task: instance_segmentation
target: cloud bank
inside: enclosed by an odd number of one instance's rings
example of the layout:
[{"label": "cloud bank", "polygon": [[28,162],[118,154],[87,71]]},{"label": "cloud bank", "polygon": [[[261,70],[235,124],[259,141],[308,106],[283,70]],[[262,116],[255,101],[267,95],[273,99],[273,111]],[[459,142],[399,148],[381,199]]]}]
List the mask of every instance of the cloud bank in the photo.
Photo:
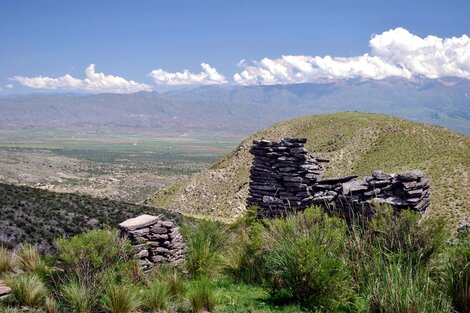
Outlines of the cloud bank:
[{"label": "cloud bank", "polygon": [[[400,77],[408,79],[423,77],[434,79],[449,76],[470,79],[470,39],[466,34],[460,37],[442,38],[430,35],[424,38],[415,35],[403,28],[395,28],[371,37],[369,44],[370,52],[359,56],[347,57],[294,55],[284,55],[277,59],[263,58],[262,60],[249,62],[242,60],[237,64],[243,70],[233,75],[233,83],[243,85],[266,85],[332,81],[355,78],[366,79],[384,79],[390,77]],[[95,64],[90,64],[86,70],[86,77],[82,79],[75,78],[68,74],[58,78],[14,76],[10,79],[30,88],[49,89],[79,90],[92,92],[131,93],[141,91],[151,91],[151,86],[117,76],[107,75],[95,72]],[[218,72],[215,68],[206,63],[201,63],[202,71],[198,73],[194,73],[187,70],[180,72],[168,72],[162,69],[155,69],[148,74],[157,85],[177,86],[186,85],[211,85],[228,83],[226,77]],[[9,85],[4,88],[13,87]]]},{"label": "cloud bank", "polygon": [[68,74],[61,77],[55,78],[45,77],[41,76],[37,77],[31,77],[15,76],[11,79],[27,87],[39,89],[51,89],[55,90],[59,89],[70,90],[76,90],[87,91],[97,93],[102,93],[106,92],[113,93],[132,93],[142,91],[149,91],[152,89],[149,85],[140,83],[117,76],[107,75],[103,73],[97,73],[94,64],[90,64],[85,71],[86,77],[85,79],[77,79]]},{"label": "cloud bank", "polygon": [[157,69],[152,71],[149,75],[154,81],[157,85],[169,85],[173,86],[182,85],[202,85],[221,84],[228,83],[223,75],[219,74],[217,70],[206,63],[202,63],[201,66],[203,70],[199,73],[193,73],[186,70],[182,72],[167,72],[162,69]]},{"label": "cloud bank", "polygon": [[238,65],[244,69],[233,76],[235,83],[243,85],[263,84],[261,85],[302,83],[354,78],[373,79],[383,79],[389,77],[401,77],[409,79],[416,77],[425,77],[433,79],[448,76],[470,79],[470,39],[466,34],[460,37],[444,38],[429,36],[422,38],[412,34],[404,28],[397,28],[373,36],[369,42],[370,52],[360,56],[351,57],[311,56],[283,56],[277,59],[266,58],[249,64],[243,59]]}]

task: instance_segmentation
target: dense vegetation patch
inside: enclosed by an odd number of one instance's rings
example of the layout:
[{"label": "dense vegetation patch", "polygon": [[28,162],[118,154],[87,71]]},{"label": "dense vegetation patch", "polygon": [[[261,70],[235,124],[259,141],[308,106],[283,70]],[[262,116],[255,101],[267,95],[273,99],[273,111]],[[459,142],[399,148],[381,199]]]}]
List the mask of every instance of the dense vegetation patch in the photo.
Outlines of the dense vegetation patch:
[{"label": "dense vegetation patch", "polygon": [[[450,239],[441,219],[421,219],[419,215],[406,211],[397,216],[389,207],[376,207],[377,215],[369,222],[358,220],[349,225],[337,217],[327,215],[317,208],[310,208],[301,214],[278,220],[255,220],[250,213],[235,224],[227,226],[216,222],[204,221],[184,227],[183,231],[188,241],[189,249],[186,262],[182,268],[157,267],[145,274],[140,270],[129,242],[120,238],[114,229],[94,230],[55,242],[56,254],[40,257],[33,246],[24,246],[13,253],[0,250],[1,277],[13,290],[12,294],[1,302],[5,311],[23,307],[33,308],[41,312],[291,312],[468,312],[470,300],[470,228]],[[29,262],[18,263],[23,258]]]}]

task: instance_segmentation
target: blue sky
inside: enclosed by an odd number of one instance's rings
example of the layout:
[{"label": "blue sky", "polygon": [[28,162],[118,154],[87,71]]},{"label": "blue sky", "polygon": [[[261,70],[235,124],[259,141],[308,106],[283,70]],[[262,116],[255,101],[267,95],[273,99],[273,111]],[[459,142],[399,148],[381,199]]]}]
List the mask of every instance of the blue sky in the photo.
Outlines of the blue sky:
[{"label": "blue sky", "polygon": [[[99,83],[83,82],[85,70],[95,63],[90,80],[104,78],[109,88],[103,91],[113,91],[114,82],[119,85],[118,92],[166,88],[170,86],[222,83],[261,84],[300,82],[350,77],[381,78],[392,75],[411,77],[419,74],[430,77],[456,75],[465,78],[470,69],[470,57],[464,55],[458,68],[436,68],[425,72],[415,63],[403,66],[403,60],[409,52],[401,52],[400,56],[384,56],[380,50],[387,38],[408,38],[411,47],[416,40],[402,32],[389,33],[371,52],[371,36],[401,27],[411,35],[421,39],[431,34],[441,39],[456,37],[464,40],[450,43],[445,48],[452,64],[452,51],[470,48],[462,34],[470,34],[470,1],[219,1],[42,1],[2,0],[0,7],[0,94],[31,92],[41,90],[76,90],[99,92]],[[40,76],[56,79],[67,74],[78,80],[38,81],[12,78],[36,78]],[[314,59],[327,56],[355,58],[368,53],[371,57],[378,56],[378,61],[370,58],[337,60]],[[116,81],[116,77],[135,82],[135,85]],[[308,58],[285,59],[281,56],[308,56]],[[209,64],[208,71],[201,70],[201,63]],[[312,66],[303,72],[302,64]],[[425,64],[444,62],[434,59]],[[238,81],[232,76],[240,73]],[[367,65],[375,68],[366,71]],[[440,49],[437,44],[433,53]],[[398,68],[389,69],[390,64]],[[183,72],[175,76],[173,72]],[[341,67],[338,74],[338,61]]]}]

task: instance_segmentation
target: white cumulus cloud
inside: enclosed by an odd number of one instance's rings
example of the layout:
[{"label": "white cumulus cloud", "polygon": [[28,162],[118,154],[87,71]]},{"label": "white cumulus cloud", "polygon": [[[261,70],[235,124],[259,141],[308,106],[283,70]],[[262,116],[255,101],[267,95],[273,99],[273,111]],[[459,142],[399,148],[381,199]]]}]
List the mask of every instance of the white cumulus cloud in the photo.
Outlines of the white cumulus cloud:
[{"label": "white cumulus cloud", "polygon": [[232,76],[235,82],[242,85],[263,84],[282,84],[312,82],[340,79],[358,78],[371,79],[383,79],[389,77],[403,77],[409,79],[416,77],[438,78],[448,76],[470,79],[470,39],[466,34],[460,37],[444,38],[429,36],[422,38],[412,34],[404,28],[397,28],[373,36],[369,42],[370,52],[362,55],[353,57],[311,56],[285,56],[275,59],[264,58],[260,61],[255,61],[250,64],[243,60],[238,64],[244,70]]},{"label": "white cumulus cloud", "polygon": [[130,93],[142,91],[149,91],[152,89],[149,85],[140,83],[117,76],[108,75],[96,72],[94,64],[90,64],[85,71],[86,77],[82,79],[75,78],[68,74],[57,78],[43,77],[44,76],[33,77],[15,76],[11,79],[18,82],[22,85],[27,87],[39,89],[54,89],[76,90],[87,91],[97,93],[107,92],[112,93]]},{"label": "white cumulus cloud", "polygon": [[217,70],[206,63],[201,63],[202,72],[198,73],[193,73],[185,69],[183,72],[168,72],[161,69],[157,69],[152,71],[149,75],[155,82],[156,84],[163,85],[200,85],[223,84],[227,82],[224,76],[220,74]]},{"label": "white cumulus cloud", "polygon": [[13,89],[15,87],[11,84],[7,84],[6,86],[5,84],[5,88],[9,89]]}]

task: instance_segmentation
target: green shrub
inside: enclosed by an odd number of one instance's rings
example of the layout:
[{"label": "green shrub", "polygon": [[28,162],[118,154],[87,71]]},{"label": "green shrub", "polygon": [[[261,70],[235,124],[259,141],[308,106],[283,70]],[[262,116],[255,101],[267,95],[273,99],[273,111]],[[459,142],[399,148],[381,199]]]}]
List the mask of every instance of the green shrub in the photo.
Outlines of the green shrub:
[{"label": "green shrub", "polygon": [[89,289],[83,284],[76,280],[72,280],[62,286],[61,290],[61,294],[63,298],[65,304],[67,308],[71,311],[79,313],[89,313],[95,302],[92,295],[91,290]]},{"label": "green shrub", "polygon": [[188,298],[191,305],[192,312],[201,312],[204,310],[212,312],[218,300],[218,296],[214,285],[208,277],[203,276],[191,284],[188,293]]},{"label": "green shrub", "polygon": [[429,219],[422,221],[419,213],[409,210],[403,210],[398,214],[395,213],[392,207],[385,205],[380,205],[375,207],[376,214],[367,227],[363,227],[363,238],[367,241],[368,246],[374,249],[379,249],[390,258],[392,256],[412,265],[423,264],[427,262],[442,249],[448,236],[444,222],[439,219]]},{"label": "green shrub", "polygon": [[168,309],[171,297],[170,295],[170,291],[167,284],[165,282],[158,280],[153,280],[149,285],[144,298],[145,307],[149,309],[154,313],[163,312]]},{"label": "green shrub", "polygon": [[441,312],[449,309],[449,301],[433,280],[433,265],[434,261],[444,249],[447,233],[441,221],[432,219],[422,220],[418,213],[404,210],[397,214],[388,206],[375,206],[376,214],[367,225],[361,221],[352,225],[349,230],[347,254],[348,258],[348,264],[359,293],[367,303],[368,311],[375,312]]},{"label": "green shrub", "polygon": [[22,271],[29,272],[34,272],[42,267],[43,265],[41,257],[39,251],[36,246],[32,245],[28,243],[21,245],[15,253],[17,264]]},{"label": "green shrub", "polygon": [[5,273],[11,270],[11,259],[10,254],[7,249],[2,246],[0,246],[0,277]]},{"label": "green shrub", "polygon": [[283,219],[267,221],[265,230],[263,234],[263,240],[265,245],[264,258],[264,267],[272,295],[280,300],[287,301],[294,300],[311,309],[319,310],[323,309],[336,310],[349,305],[349,301],[353,294],[350,275],[345,262],[341,257],[343,252],[346,239],[346,226],[343,220],[323,214],[319,208],[310,208],[300,214]]},{"label": "green shrub", "polygon": [[120,267],[133,257],[133,248],[127,240],[120,238],[117,230],[104,229],[106,230],[93,230],[75,236],[70,239],[63,238],[56,241],[56,245],[58,256],[66,273],[72,273],[88,286],[94,286],[100,279],[103,280],[103,273],[109,272]]},{"label": "green shrub", "polygon": [[218,256],[217,254],[222,247],[224,242],[224,235],[219,224],[207,220],[203,220],[193,229],[189,232],[187,231],[186,237],[188,241],[189,252],[186,257],[186,267],[189,274],[194,277],[200,275],[205,275],[216,271],[218,263]]},{"label": "green shrub", "polygon": [[11,298],[13,302],[23,306],[34,308],[44,305],[45,298],[47,293],[47,290],[45,286],[38,276],[33,274],[28,273],[14,276],[7,277],[6,283],[11,289]]},{"label": "green shrub", "polygon": [[104,308],[108,311],[112,313],[129,313],[134,311],[139,308],[141,302],[138,296],[137,291],[126,285],[117,285],[111,284],[107,289],[103,300],[104,304]]},{"label": "green shrub", "polygon": [[231,236],[229,238],[226,245],[225,250],[221,255],[221,262],[225,273],[230,275],[235,281],[250,283],[258,283],[262,282],[263,273],[262,272],[262,258],[263,256],[262,241],[261,235],[263,231],[263,226],[258,222],[253,221],[252,223],[243,225],[236,225]]}]

